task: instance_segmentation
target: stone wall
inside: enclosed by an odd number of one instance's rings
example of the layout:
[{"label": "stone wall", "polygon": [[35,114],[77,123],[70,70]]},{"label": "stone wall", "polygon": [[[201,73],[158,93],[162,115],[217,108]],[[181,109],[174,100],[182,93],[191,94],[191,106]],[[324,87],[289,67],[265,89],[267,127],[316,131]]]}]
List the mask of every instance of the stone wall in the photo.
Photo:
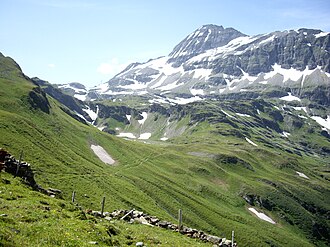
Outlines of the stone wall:
[{"label": "stone wall", "polygon": [[232,245],[232,241],[225,238],[217,237],[219,236],[210,235],[200,230],[195,229],[184,226],[180,229],[178,225],[170,222],[161,220],[155,216],[151,216],[143,212],[139,211],[132,209],[134,210],[116,210],[110,213],[106,212],[102,213],[98,211],[87,210],[87,214],[93,215],[97,217],[102,217],[106,220],[122,220],[126,221],[130,223],[135,223],[147,225],[153,227],[158,227],[178,232],[189,237],[201,240],[202,241],[211,243],[215,246],[229,247],[233,246],[238,247],[237,242]]}]

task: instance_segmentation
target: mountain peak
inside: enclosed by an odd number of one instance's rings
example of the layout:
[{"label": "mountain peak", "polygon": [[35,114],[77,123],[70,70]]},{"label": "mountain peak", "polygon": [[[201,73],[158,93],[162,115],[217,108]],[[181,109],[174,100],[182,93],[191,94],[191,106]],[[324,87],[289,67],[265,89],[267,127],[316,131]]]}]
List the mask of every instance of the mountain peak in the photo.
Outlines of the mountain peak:
[{"label": "mountain peak", "polygon": [[203,25],[198,29],[197,30],[209,29],[220,30],[224,30],[223,26],[222,25],[218,26],[220,25],[210,24],[207,24]]},{"label": "mountain peak", "polygon": [[246,35],[238,31],[233,28],[225,28],[222,26],[211,24],[207,24],[209,25],[204,25],[199,28],[190,34],[176,46],[173,50],[169,55],[171,58],[169,62],[183,62],[191,57],[204,52],[204,51],[218,47],[224,46],[237,37],[246,36]]}]

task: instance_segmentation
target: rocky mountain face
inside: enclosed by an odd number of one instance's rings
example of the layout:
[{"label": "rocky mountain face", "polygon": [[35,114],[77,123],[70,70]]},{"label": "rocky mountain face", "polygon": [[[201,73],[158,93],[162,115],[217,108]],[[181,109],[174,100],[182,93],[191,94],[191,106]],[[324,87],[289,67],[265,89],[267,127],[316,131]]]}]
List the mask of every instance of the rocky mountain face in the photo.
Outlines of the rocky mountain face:
[{"label": "rocky mountain face", "polygon": [[204,25],[188,36],[177,45],[169,55],[170,59],[168,61],[169,63],[173,63],[172,67],[179,67],[184,62],[185,62],[191,58],[208,50],[227,45],[230,41],[236,38],[246,36],[240,32],[232,28],[228,28],[224,29],[222,26],[210,25]]},{"label": "rocky mountain face", "polygon": [[281,88],[288,92],[292,90],[309,91],[319,86],[328,88],[330,84],[330,34],[320,30],[304,29],[276,32],[251,36],[246,35],[232,28],[226,28],[214,25],[205,25],[190,34],[174,48],[168,56],[152,59],[145,63],[135,63],[130,65],[124,70],[106,83],[95,88],[86,93],[87,99],[104,98],[115,98],[119,95],[133,94],[138,95],[161,95],[163,100],[170,100],[176,97],[191,98],[192,101],[207,97],[232,94],[239,95],[247,92],[260,94],[270,89]]}]

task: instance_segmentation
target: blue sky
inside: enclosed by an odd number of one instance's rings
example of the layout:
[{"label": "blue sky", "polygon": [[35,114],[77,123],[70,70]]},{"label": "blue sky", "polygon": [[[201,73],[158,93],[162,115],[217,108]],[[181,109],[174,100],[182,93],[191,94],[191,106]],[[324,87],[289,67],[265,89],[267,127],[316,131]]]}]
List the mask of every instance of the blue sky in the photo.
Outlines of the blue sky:
[{"label": "blue sky", "polygon": [[88,86],[96,85],[108,80],[131,62],[143,62],[149,59],[169,54],[176,44],[196,29],[205,24],[214,24],[226,27],[232,27],[246,34],[251,35],[271,32],[277,30],[296,29],[302,27],[321,29],[330,32],[330,0],[259,0],[255,1],[239,0],[234,1],[214,0],[171,0],[159,1],[144,0],[136,1],[120,0],[116,1],[106,0],[0,0],[0,52],[11,57],[18,62],[24,73],[31,77],[35,76],[54,83],[80,82]]}]

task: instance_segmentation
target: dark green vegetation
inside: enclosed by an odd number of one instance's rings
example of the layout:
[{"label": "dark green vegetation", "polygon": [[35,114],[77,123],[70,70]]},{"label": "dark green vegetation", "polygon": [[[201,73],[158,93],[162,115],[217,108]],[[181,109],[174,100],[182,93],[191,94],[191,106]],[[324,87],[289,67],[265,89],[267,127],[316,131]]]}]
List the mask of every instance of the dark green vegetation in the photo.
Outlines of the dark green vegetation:
[{"label": "dark green vegetation", "polygon": [[[43,245],[30,235],[29,227],[39,228],[40,237],[52,245],[60,245],[62,241],[68,241],[73,247],[89,240],[88,233],[93,229],[102,233],[94,237],[102,243],[109,244],[105,224],[76,219],[78,212],[68,203],[73,190],[77,191],[77,202],[84,208],[99,209],[102,196],[107,198],[106,211],[122,208],[135,208],[160,218],[174,222],[179,208],[183,208],[185,225],[204,230],[212,234],[229,238],[234,229],[239,246],[327,246],[329,242],[329,212],[330,208],[329,175],[329,137],[321,134],[321,128],[313,120],[298,118],[292,109],[286,114],[273,107],[277,103],[264,100],[208,101],[167,109],[160,106],[140,106],[136,109],[129,107],[135,122],[139,119],[139,113],[134,116],[134,112],[148,111],[148,118],[143,127],[145,132],[157,133],[149,140],[153,145],[123,140],[80,122],[72,118],[72,111],[47,94],[25,76],[11,59],[0,56],[0,146],[17,156],[24,150],[24,160],[33,164],[37,181],[41,186],[62,189],[65,201],[59,201],[31,192],[19,186],[17,180],[12,180],[10,185],[1,184],[0,211],[9,214],[9,218],[0,218],[1,244],[18,246],[22,243],[32,246]],[[148,231],[157,234],[161,230],[149,229],[139,226],[124,226],[120,222],[117,227],[123,232],[118,241],[124,241],[125,236],[130,234],[138,241],[138,232]],[[139,126],[111,118],[100,118],[97,122],[107,123],[107,128],[114,131],[117,126],[128,131],[140,131]],[[116,161],[116,166],[105,165],[98,159],[90,148],[91,144],[101,145]],[[55,224],[48,221],[41,202],[45,200],[57,213],[48,217],[58,220],[61,227],[74,236],[66,237]],[[276,225],[260,220],[247,210],[251,205],[269,216],[275,221]],[[166,128],[168,118],[172,139],[168,142],[159,142]],[[161,231],[161,245],[166,246],[165,239],[175,238]],[[19,220],[17,215],[12,213],[17,206],[19,214],[31,220]],[[173,245],[184,246],[186,240],[179,237]],[[291,132],[290,139],[280,136],[281,131]],[[111,107],[111,101],[103,105],[99,102],[101,108]],[[306,174],[309,179],[298,176],[296,171]],[[254,146],[247,142],[245,137],[259,145]],[[235,115],[235,112],[251,115],[250,117]],[[12,189],[15,195],[11,201],[9,193]],[[18,229],[20,233],[13,233],[12,229]],[[50,237],[48,232],[58,232]],[[82,240],[76,237],[76,229]],[[118,102],[114,107],[122,108]],[[95,102],[89,106],[95,108]],[[61,211],[61,202],[65,205]],[[125,109],[122,114],[128,114]],[[300,115],[306,114],[301,110]]]}]

